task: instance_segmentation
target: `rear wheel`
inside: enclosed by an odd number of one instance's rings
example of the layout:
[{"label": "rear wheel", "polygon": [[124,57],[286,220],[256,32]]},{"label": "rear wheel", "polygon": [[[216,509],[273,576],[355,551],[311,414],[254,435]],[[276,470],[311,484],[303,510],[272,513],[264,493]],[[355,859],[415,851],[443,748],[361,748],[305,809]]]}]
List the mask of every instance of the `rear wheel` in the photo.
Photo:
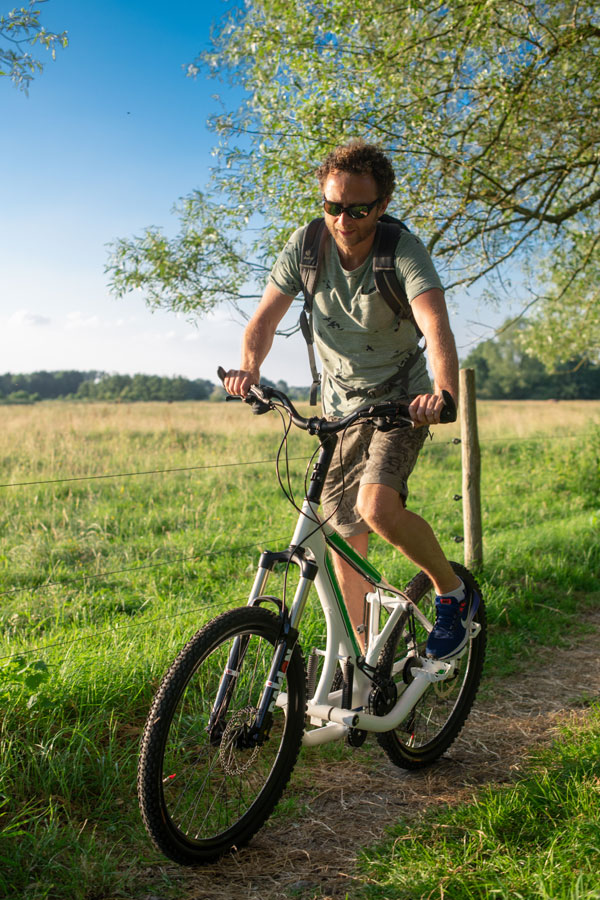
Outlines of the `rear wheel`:
[{"label": "rear wheel", "polygon": [[[452,563],[453,570],[469,587],[477,591],[481,600],[473,620],[479,628],[476,635],[470,639],[463,654],[453,661],[454,669],[445,680],[431,684],[406,719],[394,730],[377,735],[378,741],[393,763],[406,769],[416,769],[428,765],[440,756],[453,742],[461,730],[473,704],[480,680],[484,661],[487,632],[485,609],[479,586],[469,571],[458,563]],[[428,633],[419,622],[408,617],[396,627],[382,651],[378,668],[382,676],[392,682],[388,686],[388,693],[400,696],[412,679],[411,670],[419,662],[414,655],[424,655]],[[421,571],[410,583],[405,592],[418,606],[432,623],[435,619],[435,594],[430,578]]]},{"label": "rear wheel", "polygon": [[[138,795],[144,824],[155,846],[171,859],[181,864],[202,864],[246,843],[268,818],[284,790],[299,753],[304,725],[305,697],[305,666],[299,645],[294,648],[281,688],[280,701],[287,695],[287,704],[275,707],[269,737],[259,745],[247,739],[272,662],[274,646],[280,633],[280,620],[268,610],[247,607],[226,612],[199,631],[184,648],[164,678],[150,710],[141,745],[138,775]],[[220,698],[218,715],[214,714],[217,694]],[[232,647],[239,663],[232,667]]]}]

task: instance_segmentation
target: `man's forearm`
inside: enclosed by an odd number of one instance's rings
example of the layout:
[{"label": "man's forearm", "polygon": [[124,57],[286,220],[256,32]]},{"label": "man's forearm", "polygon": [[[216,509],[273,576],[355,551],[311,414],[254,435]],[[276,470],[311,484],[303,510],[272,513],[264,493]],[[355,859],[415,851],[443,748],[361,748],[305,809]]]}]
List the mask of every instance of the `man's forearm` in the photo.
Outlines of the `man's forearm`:
[{"label": "man's forearm", "polygon": [[258,383],[260,369],[272,346],[277,327],[292,303],[293,298],[280,292],[274,285],[268,284],[258,307],[247,326],[242,339],[241,362],[241,371],[248,373],[251,379],[249,383]]},{"label": "man's forearm", "polygon": [[449,328],[437,330],[428,337],[427,352],[434,379],[436,393],[446,390],[450,392],[454,399],[458,401],[459,383],[459,367],[457,351],[453,335]]},{"label": "man's forearm", "polygon": [[438,394],[443,390],[449,391],[456,401],[458,397],[458,358],[453,334],[450,326],[448,314],[443,292],[439,289],[432,289],[414,298],[412,306],[416,321],[426,339],[428,360],[434,377],[435,389]]},{"label": "man's forearm", "polygon": [[270,324],[263,319],[252,319],[247,326],[243,335],[241,353],[241,369],[251,373],[258,382],[260,369],[272,346],[274,334]]}]

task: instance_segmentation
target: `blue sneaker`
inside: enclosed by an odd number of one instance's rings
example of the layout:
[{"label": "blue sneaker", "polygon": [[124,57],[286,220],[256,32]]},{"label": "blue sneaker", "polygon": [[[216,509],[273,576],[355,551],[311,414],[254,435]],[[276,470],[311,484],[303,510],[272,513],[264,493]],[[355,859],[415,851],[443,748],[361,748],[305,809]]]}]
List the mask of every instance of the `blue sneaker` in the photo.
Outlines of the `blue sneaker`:
[{"label": "blue sneaker", "polygon": [[436,597],[436,620],[427,642],[425,656],[440,660],[450,659],[458,654],[465,646],[467,642],[471,623],[480,603],[480,598],[476,591],[466,586],[466,597],[461,600],[451,597]]}]

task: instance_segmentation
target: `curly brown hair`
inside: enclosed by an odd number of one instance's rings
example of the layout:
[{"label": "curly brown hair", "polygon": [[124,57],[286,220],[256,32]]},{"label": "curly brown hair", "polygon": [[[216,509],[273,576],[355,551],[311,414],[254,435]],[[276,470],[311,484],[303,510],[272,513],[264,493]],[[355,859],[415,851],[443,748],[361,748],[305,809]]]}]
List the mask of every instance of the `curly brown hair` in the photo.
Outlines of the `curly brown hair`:
[{"label": "curly brown hair", "polygon": [[334,171],[363,175],[367,174],[372,175],[376,183],[380,198],[387,199],[392,195],[395,185],[395,174],[390,160],[376,145],[357,139],[334,148],[315,172],[322,188],[327,177]]}]

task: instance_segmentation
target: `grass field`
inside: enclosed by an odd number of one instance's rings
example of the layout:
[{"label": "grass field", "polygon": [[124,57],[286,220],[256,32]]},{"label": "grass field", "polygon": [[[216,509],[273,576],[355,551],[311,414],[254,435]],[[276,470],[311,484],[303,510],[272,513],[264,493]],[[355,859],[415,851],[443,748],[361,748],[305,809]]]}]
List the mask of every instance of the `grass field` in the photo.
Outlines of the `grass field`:
[{"label": "grass field", "polygon": [[[0,757],[0,897],[87,900],[118,897],[141,898],[155,892],[157,854],[147,845],[134,800],[137,744],[153,690],[172,657],[199,626],[222,610],[245,603],[260,547],[285,547],[296,515],[277,487],[273,463],[282,428],[277,415],[254,418],[242,404],[91,404],[47,403],[29,407],[0,407],[1,510],[0,571],[2,642],[0,657],[3,712]],[[544,403],[480,403],[479,420],[482,445],[485,563],[480,578],[488,602],[490,623],[489,678],[525,665],[532,646],[552,644],[581,627],[571,615],[600,597],[600,402]],[[411,483],[411,507],[431,521],[450,557],[461,560],[461,503],[452,498],[461,491],[460,448],[451,442],[458,430],[449,425],[428,442]],[[315,445],[306,435],[293,434],[289,449],[295,489],[301,496],[304,468]],[[372,554],[391,580],[400,582],[412,574],[410,566],[380,542]],[[322,624],[312,609],[302,640],[308,645]],[[161,896],[179,896],[176,873],[161,882]],[[303,752],[300,765],[310,764],[310,752]]]}]

